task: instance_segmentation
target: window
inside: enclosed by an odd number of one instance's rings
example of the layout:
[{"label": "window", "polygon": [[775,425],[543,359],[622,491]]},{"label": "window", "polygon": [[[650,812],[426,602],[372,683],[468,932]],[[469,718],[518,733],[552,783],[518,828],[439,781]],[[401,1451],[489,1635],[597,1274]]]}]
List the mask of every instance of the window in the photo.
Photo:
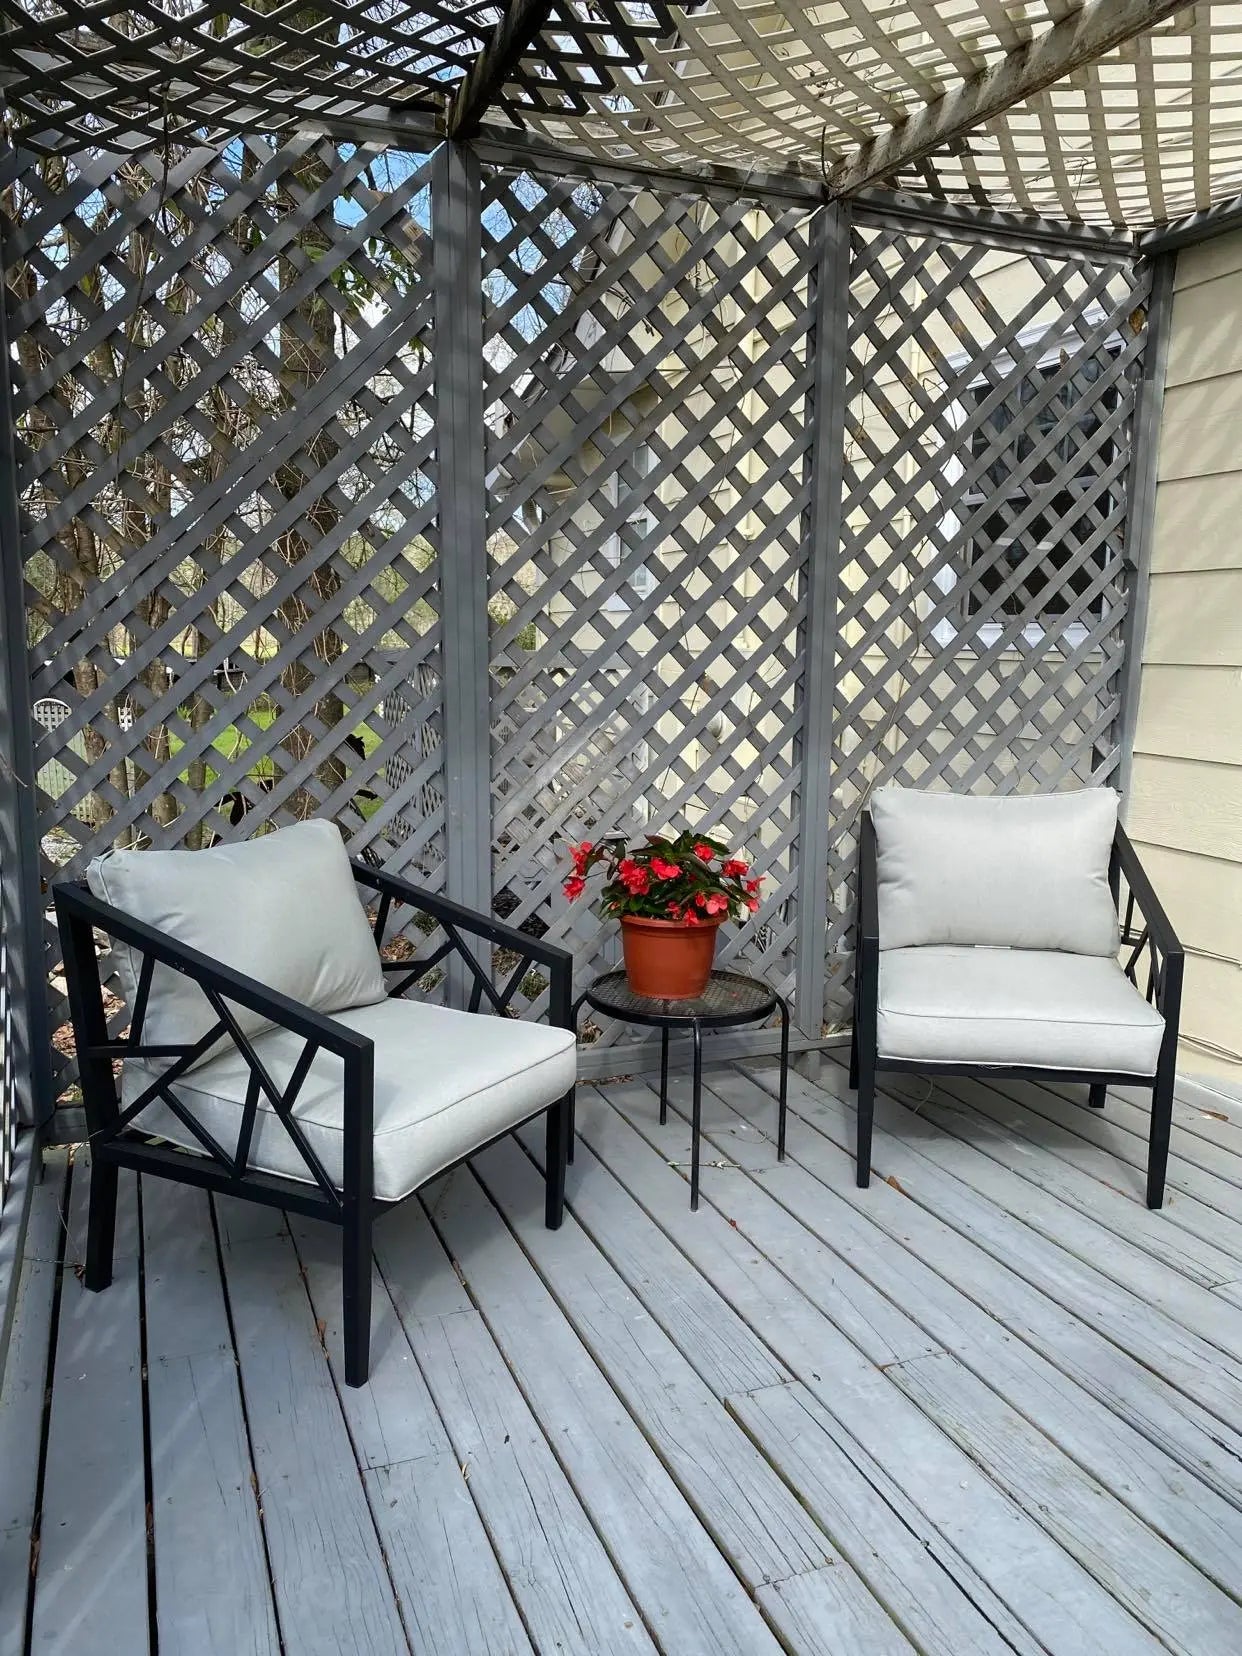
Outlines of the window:
[{"label": "window", "polygon": [[[935,630],[940,642],[949,643],[966,628],[986,646],[999,637],[1006,618],[1025,616],[1025,641],[1037,644],[1051,628],[1075,643],[1102,613],[1106,594],[1098,589],[1100,573],[1114,555],[1123,520],[1124,480],[1117,460],[1124,424],[1113,421],[1121,405],[1122,387],[1109,374],[1120,347],[1118,342],[1070,367],[1069,348],[1053,348],[993,405],[997,381],[1012,371],[1012,363],[1001,358],[996,373],[969,386],[954,409],[954,423],[964,436],[945,473],[954,507],[942,525],[953,564],[937,579],[940,588],[960,595],[959,622],[942,622]],[[1068,625],[1056,622],[1090,592],[1090,596]]]}]

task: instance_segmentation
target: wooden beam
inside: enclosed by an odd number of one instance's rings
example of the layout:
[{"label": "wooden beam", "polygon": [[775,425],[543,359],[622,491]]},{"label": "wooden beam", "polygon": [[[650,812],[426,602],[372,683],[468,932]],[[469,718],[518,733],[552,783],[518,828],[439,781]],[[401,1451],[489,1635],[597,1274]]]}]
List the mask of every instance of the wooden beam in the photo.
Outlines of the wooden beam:
[{"label": "wooden beam", "polygon": [[449,138],[461,141],[472,137],[519,60],[546,24],[553,5],[553,0],[510,0],[491,40],[479,55],[464,80],[459,85],[447,110],[446,129]]},{"label": "wooden beam", "polygon": [[1185,0],[1088,0],[1079,9],[998,62],[900,121],[891,131],[875,138],[831,170],[827,180],[832,196],[849,195],[923,159],[1163,21],[1185,8]]}]

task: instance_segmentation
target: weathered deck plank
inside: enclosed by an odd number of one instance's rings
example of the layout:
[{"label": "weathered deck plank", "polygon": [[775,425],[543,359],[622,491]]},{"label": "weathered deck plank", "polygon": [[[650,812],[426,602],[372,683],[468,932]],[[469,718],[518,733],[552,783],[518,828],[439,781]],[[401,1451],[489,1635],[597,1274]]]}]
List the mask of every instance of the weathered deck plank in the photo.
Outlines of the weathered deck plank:
[{"label": "weathered deck plank", "polygon": [[[843,1373],[856,1372],[863,1388],[874,1367],[859,1355],[852,1359],[833,1324],[729,1222],[706,1207],[690,1214],[685,1181],[616,1109],[601,1107],[597,1098],[587,1095],[580,1113],[579,1179],[591,1179],[590,1196],[574,1203],[577,1212],[594,1214],[600,1179],[589,1171],[596,1155],[625,1191],[641,1194],[668,1243],[685,1256],[682,1268],[667,1261],[658,1279],[665,1287],[648,1304],[678,1307],[686,1295],[685,1268],[692,1265],[718,1294],[723,1318],[740,1315],[792,1369],[809,1376],[807,1387],[822,1389],[840,1403]],[[813,1429],[828,1441],[808,1481],[795,1480],[800,1493],[877,1596],[890,1607],[907,1596],[934,1607],[953,1636],[943,1647],[963,1652],[1017,1650],[1026,1656],[1040,1648],[972,1566],[939,1534],[895,1480],[826,1409]],[[781,1385],[749,1396],[782,1396],[800,1388]],[[748,1400],[734,1398],[729,1407],[741,1418],[747,1411]],[[608,1092],[636,1093],[642,1088],[609,1086]],[[698,1361],[696,1348],[688,1342],[684,1351],[691,1362]],[[751,1415],[744,1422],[758,1442]],[[907,1588],[894,1594],[894,1577]],[[842,1298],[848,1297],[853,1281],[843,1285]],[[617,1254],[619,1267],[626,1270],[625,1255]]]},{"label": "weathered deck plank", "polygon": [[[830,1320],[824,1319],[801,1353],[786,1353],[799,1377],[844,1429],[881,1466],[917,1509],[951,1540],[955,1549],[1034,1635],[1052,1649],[1065,1643],[1071,1625],[1086,1624],[1102,1639],[1136,1640],[1135,1648],[1150,1648],[1146,1636],[1114,1600],[1008,1498],[1002,1495],[952,1443],[908,1401],[888,1376],[845,1340]],[[657,1127],[653,1095],[647,1089],[609,1089],[608,1096],[623,1099],[653,1136],[663,1134],[666,1145],[675,1129]],[[735,1202],[743,1187],[731,1178],[726,1203]],[[647,1307],[657,1319],[667,1315],[655,1300]],[[583,1132],[590,1141],[591,1125],[583,1112]],[[836,1267],[841,1277],[854,1277],[847,1265]],[[666,1325],[675,1338],[675,1319]]]},{"label": "weathered deck plank", "polygon": [[[917,1176],[917,1187],[907,1191],[927,1211],[973,1243],[996,1262],[1139,1361],[1230,1430],[1242,1415],[1242,1365],[1144,1300],[1016,1220],[927,1159],[902,1133],[909,1112],[883,1091],[877,1098],[877,1121],[885,1160],[876,1164],[878,1178],[896,1177],[903,1188]],[[825,1122],[838,1121],[831,1130],[843,1152],[852,1153],[852,1128],[846,1125],[850,1104],[818,1092],[811,1106]],[[793,1080],[790,1091],[801,1100],[812,1096]],[[806,1118],[815,1127],[814,1113]]]},{"label": "weathered deck plank", "polygon": [[[1242,1211],[1235,1205],[1242,1121],[1192,1114],[1170,1208],[1151,1216],[1138,1202],[1143,1101],[1122,1097],[1101,1122],[1067,1097],[946,1082],[917,1114],[886,1083],[877,1106],[876,1179],[867,1193],[853,1187],[853,1109],[842,1068],[828,1057],[819,1086],[793,1079],[789,1161],[777,1164],[772,1146],[774,1065],[713,1070],[708,1077],[703,1208],[688,1212],[684,1076],[663,1129],[645,1082],[581,1090],[581,1140],[562,1231],[543,1229],[539,1133],[501,1144],[379,1224],[371,1385],[340,1387],[337,1232],[240,1203],[216,1203],[180,1187],[124,1179],[114,1287],[88,1297],[75,1276],[88,1180],[76,1174],[67,1267],[58,1274],[55,1187],[37,1193],[10,1376],[0,1415],[0,1585],[0,1656],[21,1656],[32,1517],[42,1503],[42,1544],[30,1592],[35,1652],[147,1651],[149,1617],[160,1652],[207,1656],[426,1651],[437,1656],[652,1656],[661,1652],[869,1656],[1076,1656],[1083,1648],[1209,1656],[1242,1646],[1242,1429]],[[43,1392],[57,1283],[61,1284],[46,1465],[39,1485]]]},{"label": "weathered deck plank", "polygon": [[370,1505],[414,1648],[431,1656],[456,1656],[465,1649],[483,1656],[529,1656],[532,1647],[468,1484],[470,1469],[457,1458],[382,1282],[373,1285],[371,1381],[361,1389],[344,1387],[341,1306],[340,1234],[335,1227],[296,1219],[291,1226],[329,1359],[337,1376],[341,1402],[360,1461]]},{"label": "weathered deck plank", "polygon": [[156,1627],[159,1656],[199,1656],[204,1649],[237,1651],[237,1656],[276,1656],[280,1649],[235,1357],[222,1294],[218,1256],[206,1194],[156,1178],[143,1178],[144,1288],[153,1529],[155,1534]]},{"label": "weathered deck plank", "polygon": [[752,1589],[835,1564],[833,1599],[846,1614],[840,1631],[825,1623],[825,1635],[845,1638],[847,1628],[871,1625],[877,1639],[887,1635],[889,1621],[797,1498],[722,1407],[713,1409],[710,1394],[682,1354],[629,1291],[620,1275],[570,1219],[558,1236],[545,1231],[533,1197],[542,1182],[533,1166],[510,1141],[479,1157],[476,1171],[610,1382],[745,1583]]},{"label": "weathered deck plank", "polygon": [[[1167,1239],[1163,1254],[1153,1245],[1151,1251],[1175,1264],[1200,1254],[1207,1272],[1236,1274],[1242,1262],[1242,1227],[1234,1216],[1177,1187],[1158,1214],[1143,1210],[1127,1229],[1125,1217],[1144,1196],[1145,1150],[1128,1145],[1105,1111],[1103,1124],[1098,1126],[1099,1113],[1079,1104],[1063,1102],[1056,1117],[1039,1111],[1016,1084],[938,1077],[930,1099],[929,1120],[941,1092],[958,1115],[958,1132],[971,1134],[984,1123],[1000,1135],[1006,1161],[1027,1177],[1045,1183],[1061,1169],[1070,1169],[1097,1192],[1090,1206],[1084,1208],[1115,1228],[1141,1246]],[[1078,1209],[1080,1182],[1067,1197],[1070,1210]],[[903,1077],[885,1077],[894,1094],[902,1090]],[[1170,1155],[1177,1160],[1179,1139],[1175,1130]],[[823,1079],[830,1088],[839,1089],[831,1071]],[[844,1063],[834,1063],[833,1070],[843,1071]],[[954,1131],[951,1120],[940,1123]]]},{"label": "weathered deck plank", "polygon": [[139,1241],[136,1176],[121,1173],[113,1280],[106,1292],[90,1293],[78,1281],[77,1270],[85,1255],[85,1231],[89,1189],[88,1155],[79,1149],[71,1177],[69,1220],[53,1380],[33,1617],[32,1651],[83,1656],[113,1656],[120,1647],[138,1656],[149,1649],[146,1508],[140,1316]]},{"label": "weathered deck plank", "polygon": [[13,1324],[0,1393],[0,1656],[22,1656],[30,1572],[32,1531],[39,1502],[38,1479],[50,1340],[62,1237],[62,1212],[68,1164],[66,1151],[51,1153],[42,1181],[32,1190],[29,1220],[21,1262]]},{"label": "weathered deck plank", "polygon": [[589,1355],[471,1175],[458,1172],[437,1188],[430,1204],[434,1223],[471,1284],[471,1291],[536,1414],[554,1438],[559,1458],[598,1529],[608,1536],[613,1557],[657,1642],[667,1649],[747,1656],[780,1650],[761,1615]]},{"label": "weathered deck plank", "polygon": [[[992,1114],[1003,1111],[1002,1119],[1014,1125],[1039,1144],[1048,1143],[1056,1154],[1072,1156],[1099,1177],[1142,1199],[1146,1164],[1146,1140],[1114,1123],[1108,1110],[1097,1112],[1031,1083],[995,1081],[986,1089],[992,1095],[986,1106]],[[1187,1230],[1233,1256],[1242,1259],[1242,1211],[1236,1186],[1194,1165],[1180,1154],[1176,1137],[1171,1146],[1166,1202],[1162,1212],[1169,1225]],[[1070,1139],[1048,1133],[1048,1126],[1060,1128]]]},{"label": "weathered deck plank", "polygon": [[[965,1449],[985,1461],[993,1478],[1048,1529],[1050,1534],[1169,1648],[1186,1652],[1242,1649],[1242,1606],[1218,1589],[1207,1587],[1200,1573],[1176,1549],[1163,1542],[1096,1481],[1082,1473],[1057,1446],[947,1353],[895,1366],[896,1384]],[[1236,1566],[1229,1583],[1237,1591]]]},{"label": "weathered deck plank", "polygon": [[439,1413],[528,1628],[539,1650],[600,1652],[600,1656],[649,1656],[655,1649],[639,1613],[484,1322],[459,1279],[421,1207],[413,1203],[386,1218],[377,1235],[377,1251],[385,1279]]},{"label": "weathered deck plank", "polygon": [[[1076,1211],[1066,1216],[1061,1205],[1007,1176],[1009,1171],[986,1157],[982,1161],[968,1153],[974,1147],[976,1122],[969,1116],[957,1118],[959,1145],[944,1140],[942,1115],[922,1107],[904,1133],[927,1157],[1036,1230],[1045,1240],[1075,1255],[1079,1260],[1235,1358],[1242,1358],[1242,1317],[1222,1316],[1210,1288],[1238,1277],[1237,1263],[1218,1253],[1215,1274],[1205,1282],[1181,1242],[1188,1234],[1171,1223],[1167,1212],[1153,1212],[1132,1198],[1116,1197],[1117,1205],[1131,1215],[1131,1236],[1121,1234],[1121,1212],[1107,1228]],[[1029,1162],[1047,1159],[1027,1149],[1013,1159]],[[825,1078],[845,1093],[843,1071]],[[906,1099],[906,1089],[891,1088],[892,1097]],[[969,1106],[971,1093],[962,1094]],[[1145,1246],[1135,1245],[1140,1235]]]},{"label": "weathered deck plank", "polygon": [[[982,1377],[1054,1428],[1082,1461],[1106,1478],[1112,1466],[1126,1471],[1117,1489],[1141,1514],[1167,1527],[1164,1532],[1203,1550],[1209,1569],[1227,1565],[1237,1527],[1235,1513],[1242,1438],[1148,1369],[1140,1357],[1129,1355],[943,1220],[936,1201],[925,1210],[914,1198],[923,1194],[924,1175],[917,1152],[887,1132],[885,1108],[878,1102],[883,1162],[895,1169],[896,1190],[878,1175],[869,1191],[858,1193],[852,1184],[852,1118],[841,1102],[819,1092],[820,1106],[806,1122],[793,1158],[884,1234],[878,1241],[865,1230],[854,1245],[855,1225],[848,1214],[824,1227],[822,1185],[800,1186],[797,1176],[786,1181],[784,1199],[810,1229],[820,1228],[834,1250],[843,1250],[969,1364],[977,1351],[987,1354]],[[729,1086],[736,1102],[745,1108],[751,1082]],[[1023,1342],[998,1342],[991,1336],[998,1324]],[[1213,1490],[1225,1507],[1205,1497]]]},{"label": "weathered deck plank", "polygon": [[[939,1143],[939,1135],[919,1130],[920,1121],[980,1152],[1002,1171],[999,1175],[971,1158],[955,1163],[964,1178],[985,1195],[1003,1191],[1007,1208],[1049,1238],[1090,1260],[1101,1260],[1101,1227],[1126,1245],[1123,1253],[1139,1248],[1175,1273],[1174,1287],[1182,1277],[1207,1289],[1242,1275],[1242,1260],[1182,1228],[1169,1225],[1166,1213],[1152,1211],[1114,1183],[1116,1170],[1101,1150],[1094,1172],[1074,1152],[1093,1149],[1067,1130],[1040,1117],[1037,1143],[1006,1120],[1007,1102],[985,1088],[962,1078],[937,1077],[929,1098],[926,1083],[915,1077],[886,1076],[886,1090],[913,1106],[911,1136],[943,1162],[950,1148]],[[849,1088],[843,1068],[826,1064],[819,1085],[843,1098]],[[1066,1154],[1047,1153],[1057,1142]],[[1018,1174],[1021,1185],[1003,1177]]]},{"label": "weathered deck plank", "polygon": [[280,1236],[236,1243],[223,1249],[224,1266],[280,1624],[286,1647],[304,1656],[408,1656],[409,1648],[341,1409],[290,1238]]}]

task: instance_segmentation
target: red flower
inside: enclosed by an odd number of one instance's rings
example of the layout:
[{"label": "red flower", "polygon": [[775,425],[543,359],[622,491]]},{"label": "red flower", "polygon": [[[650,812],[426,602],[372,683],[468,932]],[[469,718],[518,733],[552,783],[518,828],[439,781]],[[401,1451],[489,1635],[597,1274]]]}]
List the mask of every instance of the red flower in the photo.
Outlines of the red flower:
[{"label": "red flower", "polygon": [[710,915],[728,911],[729,899],[721,893],[712,893],[705,896],[702,905]]},{"label": "red flower", "polygon": [[752,895],[758,892],[763,882],[764,876],[760,876],[745,881],[745,890]]},{"label": "red flower", "polygon": [[705,862],[710,863],[714,858],[716,853],[712,847],[704,842],[699,842],[694,847],[695,855]]},{"label": "red flower", "polygon": [[572,901],[577,899],[585,889],[586,883],[585,879],[579,875],[574,875],[565,880],[563,887],[564,894]]},{"label": "red flower", "polygon": [[652,872],[660,879],[671,879],[679,877],[681,870],[677,864],[668,861],[657,855],[653,855],[650,864]]},{"label": "red flower", "polygon": [[647,870],[630,858],[625,858],[618,864],[617,877],[631,895],[643,895],[648,891],[650,882]]},{"label": "red flower", "polygon": [[680,920],[682,917],[682,911],[680,906],[677,902],[669,901],[666,906],[666,911],[673,920]]},{"label": "red flower", "polygon": [[704,908],[707,906],[707,894],[703,892],[698,892],[694,897],[694,901],[699,907]]},{"label": "red flower", "polygon": [[569,848],[570,855],[576,874],[583,874],[587,860],[593,848],[592,842],[584,841],[577,845],[571,844]]},{"label": "red flower", "polygon": [[731,858],[724,863],[721,870],[723,876],[741,876],[748,873],[748,864],[739,859]]},{"label": "red flower", "polygon": [[693,926],[703,924],[699,917],[687,908],[684,918],[684,923],[689,926]]},{"label": "red flower", "polygon": [[746,899],[746,906],[752,912],[759,910],[760,904],[758,898],[751,896]]}]

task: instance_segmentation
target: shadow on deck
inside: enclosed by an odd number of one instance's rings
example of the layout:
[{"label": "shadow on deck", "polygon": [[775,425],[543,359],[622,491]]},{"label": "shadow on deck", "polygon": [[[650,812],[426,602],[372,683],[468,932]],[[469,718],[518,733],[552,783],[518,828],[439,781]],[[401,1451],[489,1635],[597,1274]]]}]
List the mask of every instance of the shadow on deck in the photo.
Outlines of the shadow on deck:
[{"label": "shadow on deck", "polygon": [[891,1088],[878,1109],[873,1189],[855,1190],[845,1072],[829,1059],[817,1084],[791,1078],[790,1160],[776,1164],[771,1066],[710,1071],[702,1211],[688,1212],[685,1116],[658,1127],[656,1096],[639,1080],[584,1089],[565,1229],[543,1230],[537,1135],[497,1147],[380,1223],[372,1384],[356,1392],[339,1386],[338,1272],[331,1229],[125,1174],[115,1284],[98,1297],[80,1287],[85,1156],[53,1158],[35,1200],[0,1420],[0,1656],[281,1652],[287,1655],[665,1652],[672,1656],[1050,1652],[1242,1651],[1242,1116],[1179,1096],[1167,1209],[1152,1215],[1142,1206],[1145,1112],[1117,1093],[1101,1118],[1067,1089],[941,1081]]}]

